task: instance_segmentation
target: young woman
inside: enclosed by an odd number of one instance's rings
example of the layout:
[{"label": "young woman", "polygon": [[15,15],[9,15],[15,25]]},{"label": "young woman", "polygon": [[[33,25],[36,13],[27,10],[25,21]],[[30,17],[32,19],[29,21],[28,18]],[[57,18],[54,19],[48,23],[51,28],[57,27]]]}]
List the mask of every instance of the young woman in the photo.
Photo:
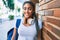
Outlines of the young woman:
[{"label": "young woman", "polygon": [[[37,33],[35,21],[36,19],[37,21],[37,17],[35,13],[35,7],[34,3],[33,3],[30,1],[26,1],[25,3],[24,1],[23,7],[24,15],[23,13],[23,18],[21,20],[20,27],[19,25],[18,31],[19,35],[18,40],[34,40],[35,37]],[[15,34],[16,36],[16,27],[14,27],[14,32],[12,38],[12,40],[14,40]],[[38,20],[39,29],[43,26],[40,24],[42,24],[41,20]],[[38,35],[38,40],[40,40],[40,32],[38,32],[39,36]]]}]

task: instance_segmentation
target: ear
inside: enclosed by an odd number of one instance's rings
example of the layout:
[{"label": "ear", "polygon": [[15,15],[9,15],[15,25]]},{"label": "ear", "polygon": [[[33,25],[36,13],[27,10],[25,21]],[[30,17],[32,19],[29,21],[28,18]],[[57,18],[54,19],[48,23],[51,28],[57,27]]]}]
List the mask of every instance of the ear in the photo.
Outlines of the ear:
[{"label": "ear", "polygon": [[24,11],[22,11],[22,17],[24,17]]},{"label": "ear", "polygon": [[24,17],[24,11],[22,11],[22,17]]},{"label": "ear", "polygon": [[24,13],[23,12],[22,17],[24,17]]}]

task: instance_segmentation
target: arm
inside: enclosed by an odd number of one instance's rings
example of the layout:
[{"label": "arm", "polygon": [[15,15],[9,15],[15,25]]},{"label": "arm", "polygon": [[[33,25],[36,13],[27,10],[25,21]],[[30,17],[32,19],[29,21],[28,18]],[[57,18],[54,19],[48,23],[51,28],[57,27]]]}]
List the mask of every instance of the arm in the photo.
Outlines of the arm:
[{"label": "arm", "polygon": [[41,34],[41,28],[38,32],[38,38],[37,36],[38,40],[42,40],[41,37],[42,39]]},{"label": "arm", "polygon": [[14,33],[13,31],[12,39],[10,40],[14,40],[16,33],[16,28],[14,28]]}]

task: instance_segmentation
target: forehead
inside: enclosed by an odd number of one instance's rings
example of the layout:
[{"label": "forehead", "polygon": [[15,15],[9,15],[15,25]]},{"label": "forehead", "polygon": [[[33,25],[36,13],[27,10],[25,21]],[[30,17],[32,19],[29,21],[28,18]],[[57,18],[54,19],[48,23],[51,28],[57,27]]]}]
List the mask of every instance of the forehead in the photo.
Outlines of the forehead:
[{"label": "forehead", "polygon": [[22,7],[28,7],[33,8],[31,4],[27,3]]}]

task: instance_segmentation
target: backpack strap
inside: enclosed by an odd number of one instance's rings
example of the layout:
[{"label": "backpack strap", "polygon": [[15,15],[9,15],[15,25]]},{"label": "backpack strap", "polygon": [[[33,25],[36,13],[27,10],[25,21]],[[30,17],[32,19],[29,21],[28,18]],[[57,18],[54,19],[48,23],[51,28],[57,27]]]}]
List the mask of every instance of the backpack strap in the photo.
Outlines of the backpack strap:
[{"label": "backpack strap", "polygon": [[17,19],[16,24],[16,35],[15,40],[18,40],[18,35],[19,37],[18,30],[19,26],[21,22],[21,19]]},{"label": "backpack strap", "polygon": [[37,34],[36,36],[38,36],[39,31],[40,33],[40,40],[42,40],[42,31],[39,27],[37,18],[36,20],[35,18],[35,23]]},{"label": "backpack strap", "polygon": [[[19,36],[18,31],[18,29],[21,22],[21,19],[17,19],[16,24],[16,29],[17,27],[16,31],[17,29],[16,33],[15,40],[18,40],[18,34]],[[13,33],[14,28],[13,28],[9,30],[7,34],[7,40],[11,40]]]},{"label": "backpack strap", "polygon": [[37,33],[38,35],[39,28],[38,21],[39,20],[35,19],[35,24]]},{"label": "backpack strap", "polygon": [[16,24],[16,28],[18,29],[21,22],[21,19],[17,19]]}]

